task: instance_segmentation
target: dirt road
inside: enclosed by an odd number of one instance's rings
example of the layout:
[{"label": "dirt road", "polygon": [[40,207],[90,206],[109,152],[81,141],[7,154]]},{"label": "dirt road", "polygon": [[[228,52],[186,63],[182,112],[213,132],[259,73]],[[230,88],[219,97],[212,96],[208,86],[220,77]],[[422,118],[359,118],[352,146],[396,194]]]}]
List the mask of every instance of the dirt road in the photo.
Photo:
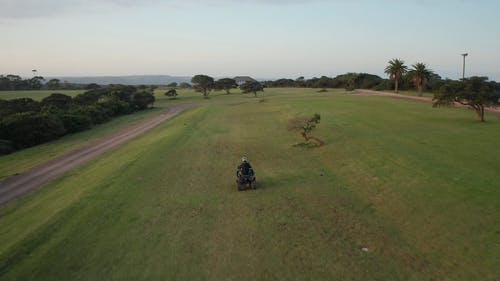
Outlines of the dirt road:
[{"label": "dirt road", "polygon": [[197,106],[192,104],[186,105],[178,105],[170,107],[168,111],[158,116],[153,117],[127,127],[112,135],[98,140],[81,149],[69,153],[60,157],[51,160],[26,172],[17,175],[0,182],[0,205],[6,204],[12,200],[41,187],[52,180],[112,149],[119,146],[132,139],[142,134],[163,122],[170,119],[188,109]]},{"label": "dirt road", "polygon": [[[357,95],[364,96],[382,96],[395,98],[402,99],[407,99],[412,100],[429,103],[433,103],[433,102],[432,98],[428,97],[422,97],[405,95],[392,93],[368,90],[362,90],[360,89],[355,91],[356,96]],[[485,108],[485,111],[491,113],[500,114],[500,109],[496,108]],[[469,109],[469,107],[458,103],[454,103],[454,107]]]}]

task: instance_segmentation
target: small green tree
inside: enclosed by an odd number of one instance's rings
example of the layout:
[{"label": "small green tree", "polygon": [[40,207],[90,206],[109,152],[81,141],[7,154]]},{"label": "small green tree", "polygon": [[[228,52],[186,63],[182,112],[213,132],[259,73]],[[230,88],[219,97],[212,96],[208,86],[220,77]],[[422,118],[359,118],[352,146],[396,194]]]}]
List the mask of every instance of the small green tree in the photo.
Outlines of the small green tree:
[{"label": "small green tree", "polygon": [[288,126],[288,130],[295,131],[299,132],[306,142],[306,143],[312,140],[316,142],[320,146],[324,145],[324,141],[318,138],[313,136],[310,134],[316,127],[320,122],[321,118],[320,114],[316,113],[310,117],[301,117],[290,120]]},{"label": "small green tree", "polygon": [[205,75],[195,75],[192,79],[191,81],[194,85],[194,87],[197,92],[201,92],[203,94],[204,98],[208,98],[208,95],[210,92],[214,87],[214,80],[212,77]]},{"label": "small green tree", "polygon": [[257,92],[261,91],[262,93],[264,90],[264,89],[262,84],[256,81],[249,81],[240,86],[240,90],[241,89],[243,93],[254,93],[254,96],[257,97]]},{"label": "small green tree", "polygon": [[222,90],[226,91],[226,94],[230,94],[230,90],[238,87],[238,86],[235,80],[230,78],[223,78],[216,81],[214,86],[215,90]]},{"label": "small green tree", "polygon": [[324,145],[323,141],[317,138],[310,135],[310,132],[320,123],[321,117],[318,113],[315,113],[312,117],[307,120],[302,128],[302,130],[301,134],[306,141],[313,140],[317,141],[318,142],[320,146]]},{"label": "small green tree", "polygon": [[166,86],[171,88],[175,88],[179,85],[178,84],[177,82],[174,82],[170,83]]},{"label": "small green tree", "polygon": [[168,90],[165,94],[165,96],[167,96],[171,98],[171,99],[175,99],[178,94],[177,93],[176,89],[172,89]]},{"label": "small green tree", "polygon": [[469,107],[475,110],[481,122],[485,122],[484,113],[486,107],[495,107],[500,105],[500,93],[499,91],[492,82],[487,82],[488,78],[486,77],[472,77],[459,81],[448,81],[443,85],[441,87],[439,92],[434,94],[434,107],[445,106],[451,106],[455,102]]},{"label": "small green tree", "polygon": [[398,88],[399,82],[403,76],[404,76],[408,69],[406,65],[404,65],[404,61],[399,59],[393,59],[388,62],[388,66],[386,67],[384,72],[389,75],[390,79],[394,80],[395,84],[395,93],[398,93]]}]

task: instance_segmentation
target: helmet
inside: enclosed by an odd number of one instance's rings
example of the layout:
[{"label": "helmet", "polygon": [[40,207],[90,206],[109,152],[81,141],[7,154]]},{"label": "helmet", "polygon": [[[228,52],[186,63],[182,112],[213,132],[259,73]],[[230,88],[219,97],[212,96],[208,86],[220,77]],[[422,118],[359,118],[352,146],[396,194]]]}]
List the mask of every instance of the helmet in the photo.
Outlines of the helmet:
[{"label": "helmet", "polygon": [[248,158],[245,156],[242,157],[242,162],[248,162]]}]

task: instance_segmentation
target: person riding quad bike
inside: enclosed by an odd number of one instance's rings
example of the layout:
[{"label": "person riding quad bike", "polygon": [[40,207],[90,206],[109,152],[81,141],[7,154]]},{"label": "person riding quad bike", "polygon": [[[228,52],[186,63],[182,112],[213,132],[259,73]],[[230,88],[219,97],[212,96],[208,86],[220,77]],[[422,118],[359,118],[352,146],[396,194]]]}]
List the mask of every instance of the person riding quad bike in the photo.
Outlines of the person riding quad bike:
[{"label": "person riding quad bike", "polygon": [[255,189],[256,187],[255,180],[256,182],[255,174],[252,167],[248,161],[248,158],[245,156],[242,157],[242,162],[237,168],[236,177],[237,175],[237,180],[236,180],[238,188],[239,191],[243,190],[245,186]]}]

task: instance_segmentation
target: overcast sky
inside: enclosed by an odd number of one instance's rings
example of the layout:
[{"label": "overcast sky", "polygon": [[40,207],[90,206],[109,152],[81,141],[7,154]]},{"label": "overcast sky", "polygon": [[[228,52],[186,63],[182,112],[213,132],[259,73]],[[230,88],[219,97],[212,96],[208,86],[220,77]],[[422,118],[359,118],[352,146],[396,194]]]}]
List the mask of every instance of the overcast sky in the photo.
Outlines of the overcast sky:
[{"label": "overcast sky", "polygon": [[461,53],[468,52],[466,74],[487,76],[500,82],[500,1],[418,0],[383,0],[379,1],[347,0],[183,0],[0,0],[0,74],[12,73],[30,77],[32,68],[44,76],[160,74],[189,76],[200,73],[216,76],[250,75],[259,78],[331,76],[347,72],[368,72],[383,76],[383,70],[390,58],[401,58],[408,64],[423,62],[443,77],[456,78],[461,77],[462,67]]}]

